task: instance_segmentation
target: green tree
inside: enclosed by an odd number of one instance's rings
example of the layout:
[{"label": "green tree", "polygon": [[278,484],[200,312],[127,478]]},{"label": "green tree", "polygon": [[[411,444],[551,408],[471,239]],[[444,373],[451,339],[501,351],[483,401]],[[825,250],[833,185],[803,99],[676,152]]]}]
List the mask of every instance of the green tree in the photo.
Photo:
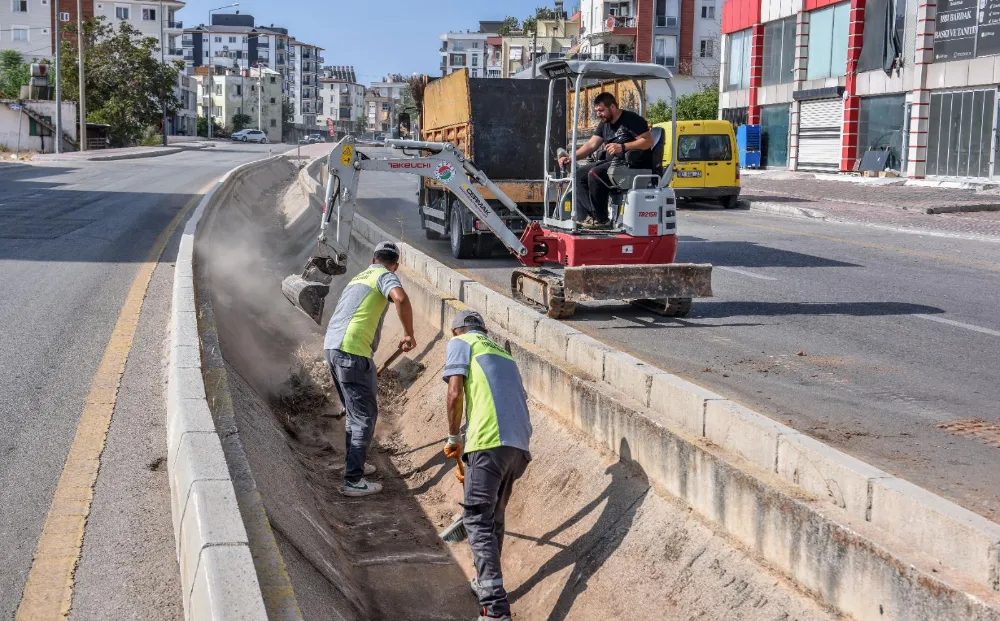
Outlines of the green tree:
[{"label": "green tree", "polygon": [[16,99],[20,97],[20,88],[30,82],[30,65],[24,62],[22,55],[14,50],[2,50],[0,54],[0,98]]},{"label": "green tree", "polygon": [[[203,137],[207,137],[208,125],[208,121],[207,117],[200,117],[197,118],[197,134]],[[213,136],[220,137],[224,135],[224,128],[217,122],[213,122]]]},{"label": "green tree", "polygon": [[562,17],[553,9],[545,7],[537,7],[535,10],[535,14],[524,19],[522,23],[522,31],[526,34],[535,32],[538,20],[553,20]]},{"label": "green tree", "polygon": [[282,112],[283,136],[288,137],[292,136],[293,134],[295,122],[295,116],[294,107],[290,99],[284,98],[282,101]]},{"label": "green tree", "polygon": [[[113,145],[138,144],[149,127],[159,127],[162,119],[162,106],[166,105],[168,114],[173,113],[180,104],[173,91],[183,64],[180,60],[169,64],[159,62],[159,40],[153,37],[146,37],[125,21],[114,27],[108,24],[103,17],[85,21],[84,28],[85,53],[84,60],[86,74],[88,122],[109,124]],[[63,97],[68,100],[78,100],[78,50],[75,43],[76,25],[71,23],[65,26],[70,37],[62,42],[61,71]]]},{"label": "green tree", "polygon": [[232,123],[232,128],[234,132],[240,131],[248,127],[253,123],[253,119],[249,115],[245,114],[238,114],[233,116]]},{"label": "green tree", "polygon": [[354,129],[356,135],[361,136],[366,132],[367,128],[367,122],[364,116],[358,117],[355,121],[355,125]]},{"label": "green tree", "polygon": [[502,36],[508,36],[512,31],[520,30],[520,24],[518,18],[511,16],[507,16],[498,30],[498,34]]},{"label": "green tree", "polygon": [[[709,86],[695,93],[681,96],[677,98],[678,121],[691,120],[705,120],[718,118],[719,94],[717,87]],[[661,99],[648,107],[646,115],[648,122],[652,124],[671,121],[672,112],[670,105]]]}]

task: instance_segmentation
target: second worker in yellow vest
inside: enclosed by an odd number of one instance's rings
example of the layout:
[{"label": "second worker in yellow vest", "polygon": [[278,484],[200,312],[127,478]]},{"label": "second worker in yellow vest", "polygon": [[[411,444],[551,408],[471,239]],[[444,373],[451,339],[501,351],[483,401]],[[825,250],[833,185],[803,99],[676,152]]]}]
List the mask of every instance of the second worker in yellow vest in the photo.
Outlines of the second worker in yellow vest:
[{"label": "second worker in yellow vest", "polygon": [[367,481],[364,477],[375,472],[375,465],[366,463],[366,456],[371,443],[378,415],[377,396],[377,373],[373,356],[378,347],[383,322],[390,302],[394,303],[405,333],[398,346],[405,352],[415,348],[412,307],[397,275],[400,253],[398,246],[392,242],[380,242],[375,249],[372,265],[351,280],[342,293],[327,329],[324,347],[335,385],[345,410],[346,449],[345,480],[342,493],[347,496],[364,496],[382,491],[379,483]]},{"label": "second worker in yellow vest", "polygon": [[[517,366],[512,356],[489,337],[482,317],[473,311],[464,311],[457,316],[452,325],[453,339],[449,342],[443,375],[448,384],[448,411],[449,435],[444,452],[447,457],[463,459],[466,465],[464,485],[463,521],[472,551],[477,574],[471,585],[481,605],[479,621],[510,621],[511,614],[503,579],[500,559],[505,531],[505,512],[515,481],[523,475],[530,459],[529,447],[532,430],[526,396]],[[464,453],[459,432],[464,411],[467,425]]]}]

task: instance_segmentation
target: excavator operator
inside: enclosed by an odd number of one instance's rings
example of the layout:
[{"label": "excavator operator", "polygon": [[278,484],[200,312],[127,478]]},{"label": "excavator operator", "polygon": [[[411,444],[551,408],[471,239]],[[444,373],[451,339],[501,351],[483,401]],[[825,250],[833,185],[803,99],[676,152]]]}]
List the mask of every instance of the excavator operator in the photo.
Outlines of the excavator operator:
[{"label": "excavator operator", "polygon": [[[593,101],[594,112],[601,121],[591,138],[576,150],[577,161],[596,153],[603,145],[605,156],[602,161],[577,166],[576,186],[579,190],[576,199],[582,209],[577,213],[586,213],[587,217],[581,224],[587,228],[597,229],[608,228],[611,223],[608,205],[610,180],[608,172],[612,165],[626,165],[632,168],[652,168],[651,150],[654,145],[648,122],[639,114],[619,108],[617,100],[611,93],[601,92]],[[572,161],[567,154],[558,159],[560,167],[564,168]]]}]

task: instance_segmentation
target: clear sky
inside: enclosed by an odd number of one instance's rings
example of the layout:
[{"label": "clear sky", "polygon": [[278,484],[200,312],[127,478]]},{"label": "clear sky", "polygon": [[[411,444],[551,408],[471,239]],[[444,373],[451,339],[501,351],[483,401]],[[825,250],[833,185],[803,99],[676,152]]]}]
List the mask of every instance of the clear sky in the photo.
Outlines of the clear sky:
[{"label": "clear sky", "polygon": [[[549,0],[240,0],[240,7],[219,11],[223,13],[237,11],[254,16],[257,24],[287,27],[291,35],[307,43],[324,47],[323,57],[328,65],[353,65],[362,83],[380,80],[387,72],[440,74],[440,34],[449,31],[478,30],[479,20],[502,20],[508,13],[520,19],[533,14],[536,6],[553,6]],[[188,27],[208,22],[208,10],[230,3],[225,0],[186,0],[186,6],[177,16]],[[565,1],[566,11],[571,11],[578,1]]]}]

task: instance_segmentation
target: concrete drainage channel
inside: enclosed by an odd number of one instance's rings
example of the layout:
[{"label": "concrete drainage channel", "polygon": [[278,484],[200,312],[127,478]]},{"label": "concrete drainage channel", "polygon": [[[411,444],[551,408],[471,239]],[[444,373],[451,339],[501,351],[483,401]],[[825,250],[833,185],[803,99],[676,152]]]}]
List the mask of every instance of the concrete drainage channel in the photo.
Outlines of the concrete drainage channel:
[{"label": "concrete drainage channel", "polygon": [[[384,387],[376,460],[387,492],[359,502],[335,494],[343,461],[343,431],[334,419],[320,355],[322,331],[286,303],[277,285],[310,251],[316,222],[321,161],[298,174],[286,159],[274,158],[237,171],[203,202],[195,263],[189,261],[196,216],[185,232],[175,280],[170,377],[170,474],[186,608],[189,619],[466,619],[476,608],[466,584],[472,568],[466,546],[445,546],[435,534],[458,509],[461,491],[439,449],[444,435],[443,332],[455,312],[469,306],[485,314],[493,333],[510,342],[533,402],[533,461],[509,508],[504,564],[516,611],[523,619],[645,618],[931,620],[1000,620],[1000,526],[688,382],[648,365],[499,295],[404,244],[401,274],[418,316],[420,349],[398,362]],[[374,243],[389,236],[358,216],[352,235],[352,272],[363,268]],[[389,343],[399,332],[390,312],[384,338]]]}]

